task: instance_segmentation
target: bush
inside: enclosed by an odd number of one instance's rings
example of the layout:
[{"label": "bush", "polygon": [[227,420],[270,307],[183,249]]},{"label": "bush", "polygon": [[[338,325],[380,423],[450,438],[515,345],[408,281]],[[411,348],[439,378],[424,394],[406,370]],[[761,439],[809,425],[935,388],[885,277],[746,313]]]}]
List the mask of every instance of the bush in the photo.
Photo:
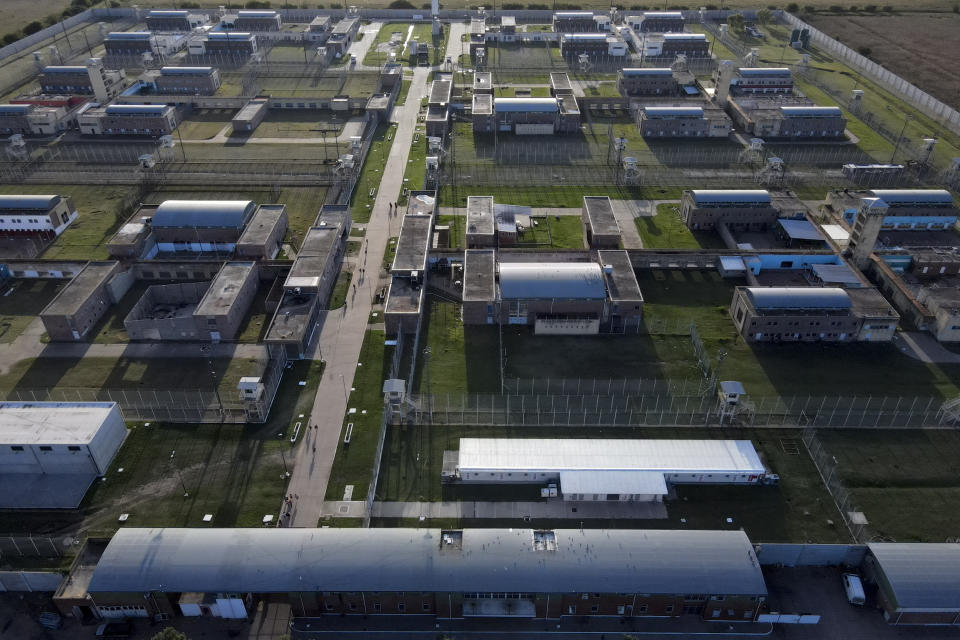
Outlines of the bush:
[{"label": "bush", "polygon": [[245,8],[250,9],[267,9],[271,8],[271,2],[268,0],[248,0],[245,4]]},{"label": "bush", "polygon": [[766,8],[771,11],[777,10],[778,9],[777,5],[767,5],[767,7]]},{"label": "bush", "polygon": [[20,39],[20,33],[8,33],[3,36],[2,41],[3,45],[5,46],[13,43]]},{"label": "bush", "polygon": [[30,35],[36,33],[40,31],[44,28],[41,22],[37,21],[32,21],[26,25],[23,29],[24,35]]},{"label": "bush", "polygon": [[52,14],[47,16],[43,19],[43,23],[45,27],[51,26],[57,23],[59,19],[58,16]]},{"label": "bush", "polygon": [[716,5],[712,4],[708,4],[704,7],[709,11],[714,11],[719,9],[720,8]]},{"label": "bush", "polygon": [[789,13],[794,13],[798,12],[799,8],[798,4],[794,2],[790,3],[786,6],[786,11],[791,12]]},{"label": "bush", "polygon": [[877,7],[878,6],[870,4],[872,5],[865,5],[864,10],[865,11],[869,13],[873,13],[877,11]]},{"label": "bush", "polygon": [[393,0],[388,6],[387,8],[392,9],[415,9],[415,6],[408,0]]},{"label": "bush", "polygon": [[872,53],[872,49],[866,46],[862,46],[858,48],[857,52],[861,55],[865,57],[869,57]]},{"label": "bush", "polygon": [[851,12],[855,12],[859,11],[859,7],[856,5],[852,5],[849,7],[849,11]]},{"label": "bush", "polygon": [[504,3],[500,6],[504,10],[521,10],[524,8],[524,4],[512,2],[510,3]]},{"label": "bush", "polygon": [[548,5],[544,4],[530,4],[526,6],[530,10],[549,10],[550,8]]}]

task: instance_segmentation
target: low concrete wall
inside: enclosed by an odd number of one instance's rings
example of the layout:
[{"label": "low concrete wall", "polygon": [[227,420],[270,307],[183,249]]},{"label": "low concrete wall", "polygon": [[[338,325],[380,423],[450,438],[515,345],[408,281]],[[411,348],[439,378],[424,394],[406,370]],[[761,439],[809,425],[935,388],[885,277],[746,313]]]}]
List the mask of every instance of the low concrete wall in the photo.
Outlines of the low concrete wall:
[{"label": "low concrete wall", "polygon": [[0,592],[56,592],[64,578],[59,572],[0,571]]},{"label": "low concrete wall", "polygon": [[866,545],[824,544],[789,544],[767,543],[754,545],[757,557],[761,565],[777,565],[793,567],[800,566],[841,566],[858,567],[863,562],[867,549]]}]

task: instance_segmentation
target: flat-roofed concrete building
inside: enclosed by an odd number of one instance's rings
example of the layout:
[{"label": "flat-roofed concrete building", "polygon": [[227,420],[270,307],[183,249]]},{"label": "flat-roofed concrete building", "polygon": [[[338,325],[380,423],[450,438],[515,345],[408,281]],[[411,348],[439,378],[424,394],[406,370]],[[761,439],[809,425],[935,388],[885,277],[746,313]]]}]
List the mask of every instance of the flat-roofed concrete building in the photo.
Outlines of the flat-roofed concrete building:
[{"label": "flat-roofed concrete building", "polygon": [[94,610],[140,606],[146,615],[199,615],[198,594],[223,617],[247,617],[247,594],[273,594],[305,616],[426,616],[427,620],[484,618],[561,620],[565,616],[620,618],[697,616],[705,620],[753,620],[762,609],[768,591],[753,545],[742,530],[714,531],[701,530],[491,529],[442,530],[438,529],[371,528],[367,529],[238,528],[126,529],[118,530],[102,555],[86,589]]},{"label": "flat-roofed concrete building", "polygon": [[491,133],[495,130],[496,120],[494,116],[493,105],[493,97],[492,93],[474,93],[472,98],[471,119],[473,133]]},{"label": "flat-roofed concrete building", "polygon": [[194,314],[198,304],[202,300],[210,285],[209,281],[203,282],[186,282],[149,286],[124,319],[123,324],[130,340],[175,341],[199,341],[208,339],[208,334],[204,329],[202,333]]},{"label": "flat-roofed concrete building", "polygon": [[655,96],[659,95],[670,96],[679,94],[679,84],[674,76],[673,70],[669,68],[623,68],[618,73],[618,89],[623,96]]},{"label": "flat-roofed concrete building", "polygon": [[105,38],[103,44],[107,56],[139,56],[145,53],[155,54],[159,52],[155,36],[149,31],[129,31],[125,32],[109,32]]},{"label": "flat-roofed concrete building", "polygon": [[710,58],[710,44],[705,34],[691,33],[665,33],[646,37],[644,43],[646,56],[656,58],[660,57],[673,59],[680,55],[684,55],[689,59]]},{"label": "flat-roofed concrete building", "polygon": [[285,204],[276,205],[260,205],[238,239],[236,245],[236,257],[242,259],[261,260],[270,260],[277,256],[288,228],[288,218]]},{"label": "flat-roofed concrete building", "polygon": [[33,133],[33,130],[29,116],[34,111],[35,106],[31,104],[0,104],[0,133],[7,135],[19,134],[22,135],[29,135]]},{"label": "flat-roofed concrete building", "polygon": [[641,135],[647,138],[726,138],[731,132],[732,123],[729,117],[719,109],[707,109],[703,107],[645,106],[638,110],[638,125]]},{"label": "flat-roofed concrete building", "polygon": [[[422,309],[427,277],[427,260],[433,234],[433,224],[436,192],[421,192],[420,195],[411,194],[408,212],[403,218],[396,251],[391,269],[391,279],[384,310],[385,328],[388,335],[415,332]],[[421,198],[422,206],[414,206],[413,202],[417,197]]]},{"label": "flat-roofed concrete building", "polygon": [[148,30],[153,31],[190,31],[195,28],[206,25],[209,21],[209,15],[185,10],[150,10],[145,19]]},{"label": "flat-roofed concrete building", "polygon": [[100,59],[92,58],[87,60],[87,65],[53,65],[44,67],[38,79],[43,93],[54,95],[97,95],[101,98],[112,99],[123,91],[126,81],[126,76],[124,70],[117,70],[105,69]]},{"label": "flat-roofed concrete building", "polygon": [[281,345],[289,359],[311,358],[310,347],[316,329],[319,310],[328,306],[328,301],[337,279],[350,230],[351,222],[348,205],[324,205],[314,224],[307,232],[293,265],[284,282],[283,295],[272,319],[264,340],[268,344]]},{"label": "flat-roofed concrete building", "polygon": [[568,74],[561,72],[552,72],[550,75],[550,95],[554,97],[569,96],[573,96],[574,94],[572,86]]},{"label": "flat-roofed concrete building", "polygon": [[433,81],[428,99],[428,111],[426,119],[426,135],[430,137],[445,137],[449,128],[450,114],[450,107],[453,85],[453,77],[449,74],[438,74]]},{"label": "flat-roofed concrete building", "polygon": [[827,203],[846,223],[852,226],[860,210],[867,205],[868,200],[881,205],[885,210],[881,225],[881,231],[934,231],[951,229],[957,222],[959,214],[950,191],[939,189],[874,189],[863,191],[833,191],[827,194]]},{"label": "flat-roofed concrete building", "polygon": [[644,299],[628,252],[620,250],[600,250],[597,255],[602,271],[607,291],[608,305],[607,313],[608,321],[608,330],[612,333],[639,333],[642,325]]},{"label": "flat-roofed concrete building", "polygon": [[606,196],[584,196],[581,216],[586,228],[587,243],[591,248],[606,249],[620,249],[621,237],[620,228],[615,216],[610,198]]},{"label": "flat-roofed concrete building", "polygon": [[111,279],[119,271],[119,265],[116,261],[89,262],[54,298],[40,313],[40,317],[49,336],[52,341],[80,341],[85,339],[90,331],[113,303],[107,286]]},{"label": "flat-roofed concrete building", "polygon": [[474,95],[479,94],[493,94],[492,73],[490,72],[482,72],[478,71],[474,73],[473,90]]},{"label": "flat-roofed concrete building", "polygon": [[38,236],[52,238],[60,235],[78,216],[78,211],[70,196],[54,195],[34,195],[0,195],[0,235],[11,236]]},{"label": "flat-roofed concrete building", "polygon": [[326,42],[330,35],[332,21],[331,16],[325,15],[318,15],[309,23],[305,38],[315,43],[322,43]]},{"label": "flat-roofed concrete building", "polygon": [[332,50],[334,56],[339,57],[345,54],[355,39],[360,27],[360,21],[359,17],[345,17],[335,24],[327,41],[327,47]]},{"label": "flat-roofed concrete building", "polygon": [[739,333],[747,342],[848,342],[867,341],[874,342],[891,340],[899,323],[899,316],[876,289],[869,287],[854,288],[828,287],[737,287],[730,308],[730,314]]},{"label": "flat-roofed concrete building", "polygon": [[234,340],[257,292],[259,285],[257,262],[226,262],[211,283],[193,313],[201,339],[216,342],[223,340]]},{"label": "flat-roofed concrete building", "polygon": [[635,31],[645,33],[659,33],[684,32],[685,22],[682,11],[646,11],[641,14],[637,15],[628,16],[625,20],[628,26]]},{"label": "flat-roofed concrete building", "polygon": [[846,120],[840,108],[835,106],[782,106],[780,109],[782,116],[780,128],[774,135],[778,137],[795,138],[843,138],[846,125]]},{"label": "flat-roofed concrete building", "polygon": [[472,60],[476,56],[477,50],[485,48],[486,44],[486,22],[484,17],[472,17],[469,29],[469,52]]},{"label": "flat-roofed concrete building", "polygon": [[494,198],[490,196],[467,196],[467,204],[465,242],[468,249],[491,247],[497,247],[497,237],[496,222],[494,210]]},{"label": "flat-roofed concrete building", "polygon": [[79,114],[78,123],[81,133],[88,135],[133,135],[157,137],[171,134],[178,126],[177,109],[169,105],[114,104],[105,107],[91,108]]},{"label": "flat-roofed concrete building", "polygon": [[601,32],[594,33],[563,33],[560,37],[560,52],[563,57],[569,59],[585,54],[593,57],[604,56],[625,61],[628,56],[628,47],[624,39],[616,34]]},{"label": "flat-roofed concrete building", "polygon": [[544,485],[558,483],[564,500],[576,501],[650,502],[663,500],[672,484],[713,484],[758,485],[766,474],[766,469],[750,440],[732,440],[536,438],[460,438],[455,475],[450,481],[486,484],[531,484]]},{"label": "flat-roofed concrete building", "polygon": [[190,42],[188,48],[189,54],[202,56],[206,55],[227,58],[244,59],[258,52],[257,37],[249,32],[208,32],[207,34]]},{"label": "flat-roofed concrete building", "polygon": [[792,73],[788,67],[741,67],[736,70],[730,82],[729,92],[733,95],[747,95],[792,94],[794,85]]},{"label": "flat-roofed concrete building", "polygon": [[116,403],[112,402],[0,402],[0,509],[50,509],[77,508],[95,478],[105,475],[127,434],[126,426]]},{"label": "flat-roofed concrete building", "polygon": [[493,132],[495,126],[497,131],[513,133],[519,135],[546,135],[558,133],[573,133],[579,131],[581,114],[575,98],[571,95],[543,98],[494,98],[487,94],[475,94],[473,100],[472,120],[474,133],[486,133]]},{"label": "flat-roofed concrete building", "polygon": [[464,256],[464,263],[462,301],[462,313],[463,323],[467,325],[478,324],[497,324],[500,313],[496,303],[497,299],[496,290],[496,251],[492,249],[466,249]]},{"label": "flat-roofed concrete building", "polygon": [[764,97],[754,94],[731,97],[727,102],[727,109],[737,127],[745,133],[762,138],[817,139],[832,139],[843,138],[846,125],[846,120],[840,107],[828,107],[813,105],[811,101],[805,98],[787,97]]},{"label": "flat-roofed concrete building", "polygon": [[594,19],[594,14],[590,11],[560,11],[553,14],[552,21],[552,26],[555,33],[566,33],[589,32],[598,31],[598,24]]},{"label": "flat-roofed concrete building", "polygon": [[960,624],[960,546],[955,543],[889,543],[872,542],[867,545],[868,550],[863,565],[863,576],[868,583],[876,586],[878,607],[882,610],[884,619],[891,625],[928,625],[947,626]]},{"label": "flat-roofed concrete building", "polygon": [[[232,28],[241,31],[258,32],[279,31],[282,26],[282,19],[281,15],[278,11],[268,10],[240,10],[232,20]],[[229,19],[225,17],[225,21]]]},{"label": "flat-roofed concrete building", "polygon": [[255,130],[257,126],[261,123],[268,113],[269,109],[269,100],[265,98],[254,98],[245,104],[232,119],[232,128],[234,133],[249,133]]},{"label": "flat-roofed concrete building", "polygon": [[154,82],[158,93],[167,94],[213,95],[218,91],[221,85],[220,73],[215,67],[207,66],[175,67],[166,66],[160,69],[160,73],[155,77]]},{"label": "flat-roofed concrete building", "polygon": [[154,208],[142,206],[140,214],[151,214],[150,224],[161,252],[187,251],[196,253],[215,252],[232,253],[248,222],[252,219],[258,208],[255,202],[242,200],[232,201],[210,200],[167,200]]},{"label": "flat-roofed concrete building", "polygon": [[780,212],[774,207],[769,192],[762,190],[688,190],[683,192],[681,200],[681,217],[688,228],[692,230],[711,230],[721,223],[738,230],[761,230],[771,228],[777,221]]}]

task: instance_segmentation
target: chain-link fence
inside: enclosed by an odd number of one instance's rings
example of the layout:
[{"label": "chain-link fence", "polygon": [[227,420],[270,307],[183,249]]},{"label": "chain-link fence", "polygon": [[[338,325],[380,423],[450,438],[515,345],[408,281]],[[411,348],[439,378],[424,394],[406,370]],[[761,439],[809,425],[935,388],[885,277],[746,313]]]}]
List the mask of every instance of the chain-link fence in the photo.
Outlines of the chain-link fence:
[{"label": "chain-link fence", "polygon": [[833,498],[843,520],[855,541],[859,543],[870,542],[871,534],[866,525],[866,520],[858,516],[863,514],[853,503],[850,492],[843,484],[837,471],[838,463],[824,448],[814,429],[807,428],[803,431],[802,440],[828,491]]},{"label": "chain-link fence", "polygon": [[63,538],[54,538],[46,536],[22,535],[0,535],[0,559],[11,557],[54,558],[62,556],[64,552]]}]

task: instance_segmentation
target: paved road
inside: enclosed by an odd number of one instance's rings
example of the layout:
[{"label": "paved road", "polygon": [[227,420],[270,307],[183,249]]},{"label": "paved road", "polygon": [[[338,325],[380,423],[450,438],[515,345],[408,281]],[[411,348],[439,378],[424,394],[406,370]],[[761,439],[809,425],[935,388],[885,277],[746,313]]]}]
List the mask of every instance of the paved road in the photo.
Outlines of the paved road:
[{"label": "paved road", "polygon": [[328,312],[323,322],[316,357],[325,359],[325,370],[313,405],[311,422],[318,427],[310,430],[295,452],[295,462],[288,492],[299,496],[291,525],[301,527],[315,527],[319,520],[347,406],[345,391],[351,388],[379,280],[372,274],[379,274],[381,261],[389,238],[392,221],[389,212],[389,203],[396,201],[399,195],[420,107],[420,97],[425,93],[428,68],[416,68],[407,103],[394,109],[398,124],[384,173],[366,230],[363,247],[357,257],[356,274],[361,266],[370,277],[357,281],[356,293],[344,308]]},{"label": "paved road", "polygon": [[898,332],[894,338],[894,344],[905,354],[915,359],[928,363],[942,363],[955,364],[960,363],[960,355],[947,349],[937,341],[935,337],[929,333],[915,332]]}]

